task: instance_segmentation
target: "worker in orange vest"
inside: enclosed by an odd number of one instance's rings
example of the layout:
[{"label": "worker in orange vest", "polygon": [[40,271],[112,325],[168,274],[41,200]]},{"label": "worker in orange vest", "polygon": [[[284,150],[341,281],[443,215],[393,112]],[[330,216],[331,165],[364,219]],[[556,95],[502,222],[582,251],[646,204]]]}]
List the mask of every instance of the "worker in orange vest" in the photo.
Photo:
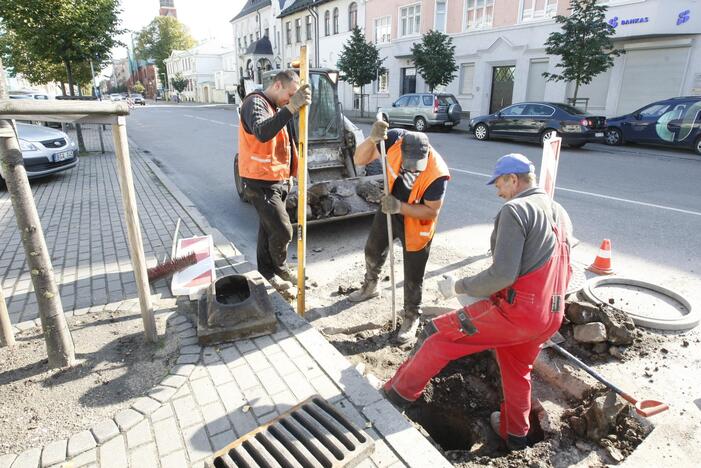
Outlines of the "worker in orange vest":
[{"label": "worker in orange vest", "polygon": [[408,342],[415,337],[421,313],[422,288],[424,275],[437,220],[450,176],[447,165],[437,151],[431,147],[427,136],[423,133],[397,129],[388,130],[388,123],[378,121],[373,124],[370,136],[357,147],[354,157],[355,164],[366,165],[381,156],[378,147],[380,140],[386,140],[387,166],[390,193],[382,198],[380,207],[375,216],[365,247],[366,272],[362,287],[347,297],[352,302],[360,302],[379,296],[378,278],[389,249],[386,214],[391,214],[394,237],[401,241],[403,248],[404,282],[404,298],[403,321],[396,338],[400,344]]},{"label": "worker in orange vest", "polygon": [[293,117],[302,107],[311,104],[311,90],[308,84],[300,87],[299,77],[294,71],[288,70],[276,74],[271,84],[264,91],[255,91],[244,98],[240,108],[239,145],[239,170],[243,185],[244,196],[254,205],[259,217],[259,228],[257,242],[257,266],[260,273],[277,289],[290,297],[295,295],[294,290],[297,280],[287,264],[287,250],[292,237],[292,225],[284,205],[291,186],[291,178],[297,175],[297,157]]}]

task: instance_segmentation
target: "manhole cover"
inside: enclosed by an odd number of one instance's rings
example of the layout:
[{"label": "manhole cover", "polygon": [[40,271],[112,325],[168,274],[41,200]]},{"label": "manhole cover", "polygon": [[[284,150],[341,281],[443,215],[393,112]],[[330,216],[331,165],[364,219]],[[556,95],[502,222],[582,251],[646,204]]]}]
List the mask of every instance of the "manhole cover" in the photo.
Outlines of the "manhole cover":
[{"label": "manhole cover", "polygon": [[682,296],[672,291],[657,285],[629,278],[615,277],[602,277],[589,280],[583,290],[584,295],[592,302],[608,304],[627,313],[636,324],[645,327],[667,330],[685,330],[695,327],[699,322],[699,315],[693,311],[690,303]]}]

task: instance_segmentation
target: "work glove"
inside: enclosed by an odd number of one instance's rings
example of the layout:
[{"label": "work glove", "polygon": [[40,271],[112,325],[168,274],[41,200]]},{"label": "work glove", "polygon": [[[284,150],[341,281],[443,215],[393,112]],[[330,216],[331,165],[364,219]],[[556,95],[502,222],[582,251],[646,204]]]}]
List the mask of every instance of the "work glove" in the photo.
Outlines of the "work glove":
[{"label": "work glove", "polygon": [[450,299],[456,296],[455,287],[456,282],[455,278],[451,275],[443,275],[443,279],[438,281],[438,288],[440,292],[444,297],[446,299]]},{"label": "work glove", "polygon": [[306,105],[310,105],[312,101],[312,96],[311,89],[308,83],[299,88],[295,94],[291,97],[290,101],[286,106],[290,111],[293,114],[297,113],[300,109]]},{"label": "work glove", "polygon": [[381,140],[386,140],[388,136],[388,132],[389,124],[381,120],[373,122],[369,138],[374,144],[378,144]]},{"label": "work glove", "polygon": [[398,199],[391,195],[384,195],[381,200],[381,209],[383,213],[390,214],[399,214],[401,209],[401,203]]}]

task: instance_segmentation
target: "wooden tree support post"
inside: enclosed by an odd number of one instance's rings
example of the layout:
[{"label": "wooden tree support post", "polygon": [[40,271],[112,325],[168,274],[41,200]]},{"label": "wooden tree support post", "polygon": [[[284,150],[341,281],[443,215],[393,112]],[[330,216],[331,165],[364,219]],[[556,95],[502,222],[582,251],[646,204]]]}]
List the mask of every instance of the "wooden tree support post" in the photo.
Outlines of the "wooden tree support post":
[{"label": "wooden tree support post", "polygon": [[0,347],[5,346],[11,347],[15,345],[15,339],[7,308],[3,291],[0,284]]},{"label": "wooden tree support post", "polygon": [[[300,111],[299,118],[299,136],[298,159],[297,173],[298,181],[298,210],[297,225],[298,243],[297,247],[298,267],[298,273],[297,310],[298,314],[303,316],[305,312],[305,282],[306,260],[306,240],[307,188],[307,154],[308,124],[308,106],[304,106]],[[300,87],[309,83],[309,66],[307,48],[306,46],[301,46],[300,51]]]},{"label": "wooden tree support post", "polygon": [[138,215],[127,137],[125,117],[119,116],[116,123],[112,125],[112,130],[117,162],[118,174],[127,227],[128,238],[131,258],[137,285],[145,336],[147,341],[153,343],[157,342],[157,332],[147,277],[145,258]]}]

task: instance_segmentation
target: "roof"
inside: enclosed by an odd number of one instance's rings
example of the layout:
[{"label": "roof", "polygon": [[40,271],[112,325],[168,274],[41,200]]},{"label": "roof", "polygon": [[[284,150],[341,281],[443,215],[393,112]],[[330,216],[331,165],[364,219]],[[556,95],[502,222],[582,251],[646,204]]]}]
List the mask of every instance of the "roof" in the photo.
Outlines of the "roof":
[{"label": "roof", "polygon": [[250,14],[263,8],[271,5],[271,0],[248,0],[240,12],[233,18],[229,21],[234,21]]},{"label": "roof", "polygon": [[282,18],[304,10],[308,7],[312,5],[320,5],[328,2],[331,0],[297,0],[288,7],[281,12],[278,16],[278,18]]},{"label": "roof", "polygon": [[245,54],[262,55],[273,55],[272,45],[268,37],[264,35],[262,38],[250,44],[246,50]]}]

